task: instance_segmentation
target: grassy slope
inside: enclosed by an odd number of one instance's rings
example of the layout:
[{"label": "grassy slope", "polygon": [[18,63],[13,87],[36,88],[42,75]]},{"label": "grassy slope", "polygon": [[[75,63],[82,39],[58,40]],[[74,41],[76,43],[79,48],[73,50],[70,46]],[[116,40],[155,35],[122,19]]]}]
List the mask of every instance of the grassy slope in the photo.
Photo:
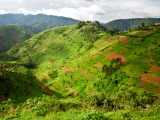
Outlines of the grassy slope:
[{"label": "grassy slope", "polygon": [[[112,36],[101,33],[99,39],[95,42],[93,47],[88,51],[85,51],[84,47],[87,43],[84,39],[83,33],[79,33],[80,29],[75,29],[76,26],[64,26],[62,27],[57,27],[53,29],[47,30],[38,34],[21,44],[20,43],[21,48],[15,53],[15,57],[19,55],[19,61],[26,61],[30,55],[37,64],[37,69],[32,71],[37,78],[45,84],[49,88],[55,92],[51,95],[46,95],[42,97],[39,97],[38,103],[35,97],[20,105],[21,107],[12,108],[19,112],[13,112],[13,115],[5,115],[9,118],[34,119],[44,119],[44,114],[46,119],[82,119],[93,118],[97,119],[106,117],[112,119],[126,119],[130,118],[139,119],[149,119],[158,118],[158,102],[152,103],[153,96],[142,88],[137,88],[134,84],[140,81],[140,77],[145,71],[149,71],[153,64],[148,54],[148,48],[151,53],[150,55],[153,59],[154,64],[159,65],[158,61],[159,57],[157,55],[160,50],[158,49],[159,41],[156,37],[160,37],[160,33],[155,33],[148,37],[142,42],[138,42],[142,38],[133,38],[127,37],[130,41],[126,44],[121,44],[119,39],[120,35]],[[111,60],[104,56],[112,52],[113,52],[123,56],[127,59],[127,63],[122,64],[119,70],[115,71],[112,75],[105,78],[100,68],[104,65],[109,65]],[[156,88],[159,89],[159,85],[148,84],[144,85],[138,84],[138,86],[142,86],[146,89],[154,94],[159,94],[153,90]],[[50,72],[58,70],[58,77],[52,79],[49,75]],[[22,70],[27,71],[27,68],[23,66],[19,66]],[[106,104],[103,106],[101,101],[104,97]],[[8,56],[12,56],[11,50],[7,51]],[[93,110],[103,111],[103,114],[96,112],[96,114]],[[97,62],[99,62],[98,68],[94,66]],[[83,47],[79,48],[81,42],[83,42]],[[53,58],[56,62],[50,62]],[[12,64],[18,65],[20,62]],[[59,96],[62,95],[60,99],[56,97]],[[59,32],[63,30],[63,34]],[[113,49],[106,49],[110,47]],[[38,108],[44,108],[41,110]],[[14,110],[10,110],[11,113]]]},{"label": "grassy slope", "polygon": [[[1,26],[0,29],[0,53],[3,52],[4,52],[10,49],[13,44],[11,43],[13,43],[13,39],[15,39],[14,41],[16,41],[17,39],[18,43],[20,43],[30,38],[34,35],[36,34],[32,32],[31,31],[19,26],[15,25],[4,25],[6,26]],[[19,34],[19,39],[18,37]],[[17,38],[14,38],[15,37]]]}]

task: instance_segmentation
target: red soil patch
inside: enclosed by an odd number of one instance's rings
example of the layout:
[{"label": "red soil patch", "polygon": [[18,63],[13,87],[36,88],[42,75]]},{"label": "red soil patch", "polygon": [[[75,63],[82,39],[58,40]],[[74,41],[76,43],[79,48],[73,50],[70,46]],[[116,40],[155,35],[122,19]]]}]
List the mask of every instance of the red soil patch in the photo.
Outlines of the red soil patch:
[{"label": "red soil patch", "polygon": [[53,94],[54,91],[53,91],[49,89],[44,85],[45,86],[41,86],[42,91],[48,94]]},{"label": "red soil patch", "polygon": [[18,40],[20,36],[19,35],[19,34],[13,37],[15,38],[12,39],[12,43],[13,45],[17,45],[18,44]]},{"label": "red soil patch", "polygon": [[61,51],[58,52],[61,53]]},{"label": "red soil patch", "polygon": [[53,59],[51,60],[49,61],[51,62],[57,62]]},{"label": "red soil patch", "polygon": [[61,44],[63,41],[60,41]]},{"label": "red soil patch", "polygon": [[43,45],[41,46],[45,46],[47,45]]},{"label": "red soil patch", "polygon": [[122,56],[112,52],[112,53],[109,54],[104,57],[106,57],[112,60],[113,58],[116,59],[119,57],[120,59],[121,57],[122,63],[123,63],[127,62],[126,58]]},{"label": "red soil patch", "polygon": [[126,39],[122,41],[121,44],[125,44],[131,40],[129,40]]},{"label": "red soil patch", "polygon": [[158,67],[158,66],[154,64],[150,69],[149,72],[152,72],[156,73],[160,75],[160,67]]},{"label": "red soil patch", "polygon": [[58,66],[60,64],[58,63],[55,65]]},{"label": "red soil patch", "polygon": [[65,68],[61,71],[64,73],[65,73],[71,69],[71,67],[67,67],[69,68]]},{"label": "red soil patch", "polygon": [[160,77],[149,73],[145,74],[143,73],[142,77],[144,77],[140,79],[147,81],[145,82],[147,82],[155,84],[155,85],[160,84]]},{"label": "red soil patch", "polygon": [[55,46],[60,46],[58,44]]},{"label": "red soil patch", "polygon": [[49,40],[47,40],[46,43],[51,41]]},{"label": "red soil patch", "polygon": [[111,50],[112,48],[113,47],[108,47],[107,50]]},{"label": "red soil patch", "polygon": [[0,102],[7,100],[6,96],[5,96],[1,94],[0,95]]},{"label": "red soil patch", "polygon": [[100,52],[97,53],[101,55],[106,52],[106,49]]},{"label": "red soil patch", "polygon": [[68,71],[67,74],[75,72],[73,71]]},{"label": "red soil patch", "polygon": [[49,77],[47,76],[43,77],[46,79]]}]

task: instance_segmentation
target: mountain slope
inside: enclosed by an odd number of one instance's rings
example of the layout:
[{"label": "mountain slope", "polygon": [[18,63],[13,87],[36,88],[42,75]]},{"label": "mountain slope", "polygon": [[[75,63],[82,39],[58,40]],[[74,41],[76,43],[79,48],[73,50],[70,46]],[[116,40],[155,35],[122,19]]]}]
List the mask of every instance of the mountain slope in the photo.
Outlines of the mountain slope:
[{"label": "mountain slope", "polygon": [[114,20],[109,22],[104,25],[107,29],[119,29],[119,31],[127,31],[130,27],[132,29],[138,27],[136,26],[141,26],[142,21],[143,23],[144,21],[145,25],[149,25],[149,27],[152,22],[159,23],[160,23],[160,18],[134,18],[132,19],[120,19]]},{"label": "mountain slope", "polygon": [[[42,87],[40,88],[44,91],[49,88],[51,94],[46,94],[39,97],[34,97],[14,106],[12,104],[9,100],[4,104],[0,104],[2,119],[11,119],[15,118],[26,119],[71,119],[75,120],[90,119],[118,119],[122,120],[127,119],[152,119],[159,118],[160,105],[158,96],[160,93],[160,71],[160,59],[159,55],[160,51],[159,47],[160,43],[159,39],[160,35],[160,27],[156,26],[156,31],[152,30],[143,30],[127,32],[124,39],[120,38],[121,35],[116,35],[112,36],[108,33],[99,32],[100,30],[92,24],[86,24],[79,28],[78,25],[66,26],[61,26],[44,31],[36,35],[22,43],[13,47],[0,57],[5,61],[18,69],[22,69],[25,74],[29,69],[36,80],[44,84],[46,88]],[[11,76],[8,75],[0,74],[2,78]],[[33,80],[28,79],[27,82],[33,82]],[[5,96],[13,99],[15,98],[12,96]],[[11,106],[9,110],[7,110],[7,106]],[[11,81],[17,78],[12,77]]]},{"label": "mountain slope", "polygon": [[[30,15],[16,14],[2,14],[4,15],[0,15],[0,26],[5,25],[12,24],[21,25],[32,24],[32,22],[41,21],[45,22],[53,26],[53,27],[57,27],[56,26],[64,24],[65,25],[71,25],[78,24],[76,23],[80,20],[76,20],[71,18],[56,16],[50,15],[39,14],[35,15],[28,14]],[[44,30],[46,30],[45,28]]]},{"label": "mountain slope", "polygon": [[30,38],[34,35],[36,34],[27,29],[16,25],[6,25],[4,26],[0,26],[0,53],[3,52],[4,52],[11,48],[11,46],[16,45],[19,43],[20,43]]},{"label": "mountain slope", "polygon": [[53,28],[53,26],[45,22],[41,21],[34,21],[36,22],[32,22],[28,24],[22,25],[21,26],[26,28],[29,29],[35,33],[38,33],[44,31],[44,30]]}]

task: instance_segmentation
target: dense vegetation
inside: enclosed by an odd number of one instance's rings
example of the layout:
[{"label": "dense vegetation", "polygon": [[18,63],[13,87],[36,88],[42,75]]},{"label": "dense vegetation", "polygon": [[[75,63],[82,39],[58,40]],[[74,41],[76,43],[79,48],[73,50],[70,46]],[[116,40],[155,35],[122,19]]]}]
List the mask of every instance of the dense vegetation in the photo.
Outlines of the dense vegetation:
[{"label": "dense vegetation", "polygon": [[132,19],[120,19],[114,20],[109,22],[104,25],[108,30],[113,29],[119,29],[119,31],[126,31],[130,28],[133,29],[139,26],[141,26],[142,21],[143,23],[144,21],[145,25],[149,25],[153,22],[158,23],[160,23],[160,18],[134,18]]},{"label": "dense vegetation", "polygon": [[[38,33],[51,28],[59,26],[57,25],[63,25],[61,24],[67,25],[71,25],[78,24],[76,23],[80,20],[76,20],[71,18],[56,16],[40,14],[36,15],[33,15],[29,14],[31,15],[17,14],[2,14],[4,15],[0,15],[0,26],[5,25],[12,24],[21,25],[23,27],[28,28],[30,29],[36,33]],[[37,29],[38,28],[40,29]]]},{"label": "dense vegetation", "polygon": [[[7,98],[0,104],[0,109],[1,119],[31,119],[36,120],[53,119],[68,120],[66,119],[77,120],[97,120],[101,119],[106,120],[118,120],[145,119],[149,120],[156,119],[160,119],[160,100],[159,96],[160,86],[153,80],[156,78],[160,78],[160,73],[158,72],[160,69],[160,56],[157,55],[160,53],[159,44],[160,46],[160,26],[155,26],[156,30],[152,29],[144,30],[145,23],[143,27],[137,28],[137,30],[120,33],[116,29],[110,30],[105,29],[103,25],[100,25],[97,20],[93,23],[81,21],[76,24],[78,25],[66,26],[61,26],[44,31],[34,36],[28,40],[13,47],[5,53],[0,55],[0,59],[6,62],[0,64],[0,76],[3,81],[0,81],[1,89],[0,98],[5,97]],[[152,74],[152,80],[142,80],[142,74]],[[122,44],[123,40],[118,39],[122,34],[125,35],[125,40],[131,40],[124,44]],[[120,55],[117,58],[114,53],[113,59],[108,58],[112,52]],[[150,71],[153,65],[157,68],[155,71]],[[28,83],[31,89],[28,92]],[[22,95],[21,91],[28,97]],[[10,92],[10,88],[15,94]],[[20,94],[20,98],[15,96]],[[125,57],[127,61],[123,61]],[[9,69],[9,64],[12,64]],[[19,70],[24,72],[17,72]],[[15,72],[10,72],[14,70]],[[47,93],[45,92],[49,89]]]},{"label": "dense vegetation", "polygon": [[28,24],[22,25],[21,26],[26,28],[29,29],[35,33],[38,33],[44,31],[44,30],[53,28],[54,27],[46,22],[40,21],[36,21]]},{"label": "dense vegetation", "polygon": [[4,26],[0,26],[0,53],[3,52],[5,52],[11,48],[11,46],[16,45],[19,43],[20,43],[30,38],[34,35],[35,35],[35,33],[27,29],[20,26],[14,25],[6,25]]}]

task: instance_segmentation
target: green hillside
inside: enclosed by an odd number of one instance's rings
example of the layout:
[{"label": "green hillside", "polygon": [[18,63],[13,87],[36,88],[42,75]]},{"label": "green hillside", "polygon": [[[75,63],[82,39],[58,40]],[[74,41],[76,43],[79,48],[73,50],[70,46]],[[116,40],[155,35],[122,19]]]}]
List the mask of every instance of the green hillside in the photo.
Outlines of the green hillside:
[{"label": "green hillside", "polygon": [[0,103],[0,109],[1,119],[12,119],[49,120],[129,120],[133,119],[138,120],[142,119],[147,120],[160,119],[160,97],[160,56],[158,56],[160,53],[159,45],[160,47],[160,26],[155,26],[156,30],[152,29],[145,30],[141,29],[123,33],[124,38],[120,38],[121,34],[111,35],[107,32],[99,32],[105,29],[95,21],[95,24],[91,23],[80,22],[76,25],[69,25],[61,26],[47,30],[35,35],[31,38],[15,46],[0,56],[1,61],[0,68],[0,99],[3,103]]},{"label": "green hillside", "polygon": [[19,43],[20,43],[30,38],[34,35],[36,34],[31,31],[27,29],[20,26],[14,25],[6,25],[4,26],[0,26],[0,53],[3,52],[4,52],[10,49],[12,47],[10,46],[17,45]]},{"label": "green hillside", "polygon": [[34,21],[36,22],[32,22],[28,24],[22,25],[21,26],[26,28],[29,29],[35,33],[38,33],[44,31],[44,30],[53,28],[54,27],[46,22],[40,21]]},{"label": "green hillside", "polygon": [[159,23],[160,23],[160,18],[133,18],[131,19],[119,19],[111,21],[103,25],[108,29],[119,29],[119,31],[126,31],[130,28],[132,29],[137,27],[142,25],[140,24],[143,22],[146,24],[144,25],[149,25],[149,27],[152,22]]}]

